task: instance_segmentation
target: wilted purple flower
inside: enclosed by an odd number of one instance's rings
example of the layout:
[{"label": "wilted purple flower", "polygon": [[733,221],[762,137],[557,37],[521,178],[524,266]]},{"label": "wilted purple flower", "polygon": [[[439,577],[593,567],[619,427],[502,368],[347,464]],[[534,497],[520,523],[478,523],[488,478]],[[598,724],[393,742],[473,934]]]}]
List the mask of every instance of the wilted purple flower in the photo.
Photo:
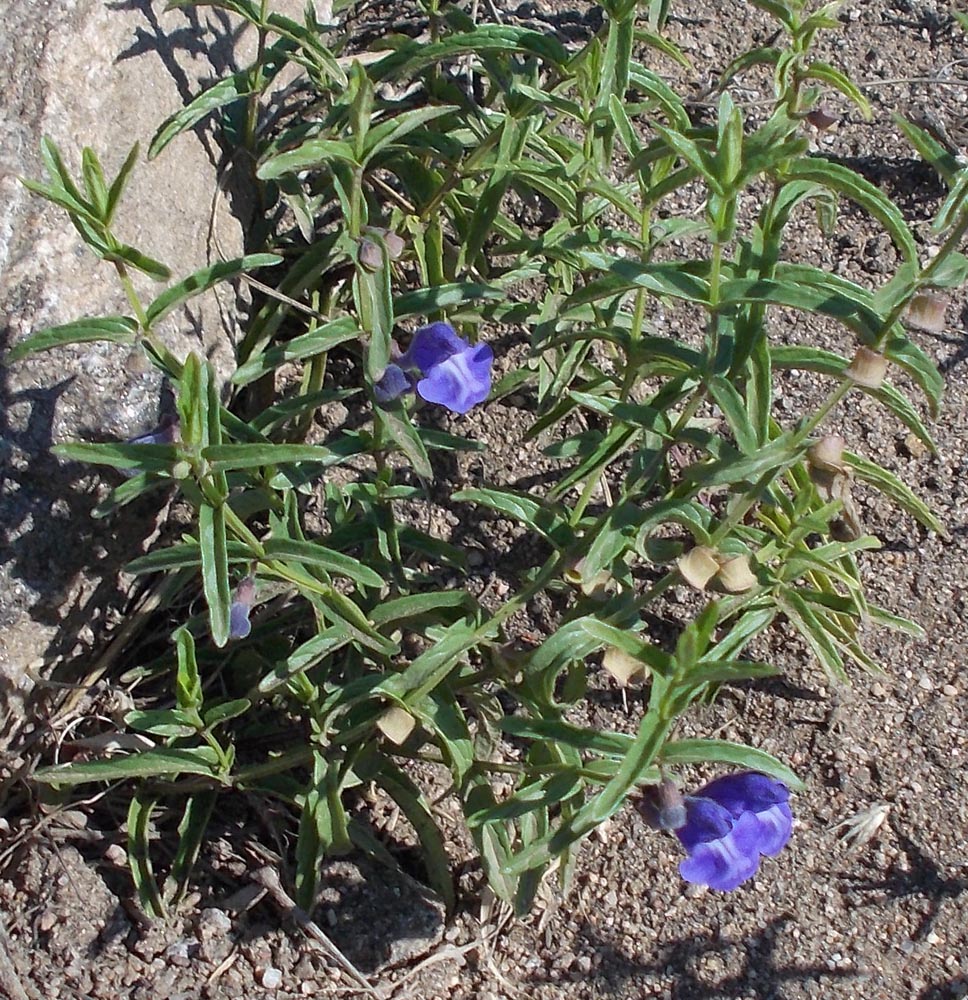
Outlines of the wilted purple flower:
[{"label": "wilted purple flower", "polygon": [[679,866],[680,874],[688,881],[725,891],[734,889],[757,872],[761,855],[775,856],[788,841],[792,830],[792,814],[788,803],[789,793],[785,785],[763,774],[752,772],[743,772],[714,780],[695,795],[685,797],[686,821],[675,833],[690,855]]},{"label": "wilted purple flower", "polygon": [[178,418],[172,415],[165,415],[154,429],[141,435],[129,438],[126,444],[173,444],[179,440],[180,426]]},{"label": "wilted purple flower", "polygon": [[409,372],[417,373],[415,390],[426,401],[442,405],[459,414],[464,414],[473,406],[485,400],[490,392],[493,352],[488,344],[471,345],[459,337],[449,323],[437,322],[417,331],[408,349],[397,363],[391,363],[374,390],[378,401],[386,402],[400,395],[410,387]]},{"label": "wilted purple flower", "polygon": [[229,637],[233,639],[239,639],[247,637],[250,633],[251,627],[249,616],[255,595],[255,580],[251,574],[240,582],[236,589],[233,601],[230,607],[230,628]]},{"label": "wilted purple flower", "polygon": [[671,779],[664,777],[659,784],[649,786],[643,791],[643,795],[636,803],[638,810],[647,824],[654,829],[675,831],[687,823],[687,815],[684,798],[676,785]]}]

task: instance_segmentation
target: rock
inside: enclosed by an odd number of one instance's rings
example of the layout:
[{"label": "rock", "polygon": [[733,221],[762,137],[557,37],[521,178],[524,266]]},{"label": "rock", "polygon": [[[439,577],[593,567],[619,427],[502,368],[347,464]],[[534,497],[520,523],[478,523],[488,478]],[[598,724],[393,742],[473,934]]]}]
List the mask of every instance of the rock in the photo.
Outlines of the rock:
[{"label": "rock", "polygon": [[[83,145],[94,147],[112,176],[137,139],[143,151],[116,216],[119,237],[170,266],[174,281],[242,249],[242,231],[225,198],[215,198],[219,151],[207,125],[179,137],[154,161],[146,162],[144,153],[157,126],[230,66],[246,64],[254,48],[254,33],[208,9],[164,11],[164,3],[147,0],[108,5],[96,0],[7,0],[0,46],[6,83],[0,95],[0,355],[28,334],[80,318],[132,312],[110,264],[100,261],[85,247],[63,211],[27,191],[17,176],[46,179],[38,149],[43,135],[58,144],[71,170],[78,172]],[[3,368],[0,456],[6,555],[0,567],[0,677],[19,685],[27,665],[72,652],[79,637],[91,643],[108,607],[123,605],[125,588],[118,583],[118,568],[138,553],[156,508],[128,508],[109,522],[90,522],[90,511],[106,490],[90,469],[50,457],[50,444],[69,440],[125,438],[146,431],[157,422],[162,379],[137,352],[111,344],[92,344],[50,351]],[[163,322],[158,334],[177,357],[193,350],[211,358],[223,375],[229,373],[238,295],[229,285],[194,299]],[[137,274],[138,293],[149,301],[165,287]],[[290,0],[280,8],[299,17],[301,2]],[[217,203],[212,242],[208,237],[213,201]]]}]

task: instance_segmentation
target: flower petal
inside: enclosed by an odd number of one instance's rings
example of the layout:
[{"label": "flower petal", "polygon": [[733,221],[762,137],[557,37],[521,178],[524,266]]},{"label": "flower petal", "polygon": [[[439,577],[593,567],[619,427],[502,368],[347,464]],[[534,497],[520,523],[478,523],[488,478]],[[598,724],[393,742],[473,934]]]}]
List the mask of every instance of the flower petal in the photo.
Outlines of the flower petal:
[{"label": "flower petal", "polygon": [[425,375],[429,375],[432,369],[452,356],[468,350],[470,345],[459,337],[451,325],[444,322],[436,322],[428,326],[417,330],[407,351],[401,359],[401,367],[415,367]]},{"label": "flower petal", "polygon": [[473,406],[485,400],[490,392],[491,384],[490,371],[494,353],[488,345],[481,345],[455,354],[436,364],[427,373],[427,377],[417,382],[417,392],[426,401],[440,404],[459,414],[465,413]]},{"label": "flower petal", "polygon": [[779,803],[786,803],[789,798],[789,792],[785,785],[760,772],[740,772],[717,778],[695,793],[697,797],[710,799],[718,803],[736,817],[747,811],[758,812],[765,810]]},{"label": "flower petal", "polygon": [[755,846],[759,834],[756,819],[750,812],[742,816],[725,836],[697,844],[688,857],[680,863],[679,870],[683,878],[694,883],[703,884],[720,891],[731,891],[755,874],[759,866],[759,853]]},{"label": "flower petal", "polygon": [[412,383],[409,377],[398,364],[390,363],[379,381],[372,386],[375,399],[382,404],[390,402],[412,388]]},{"label": "flower petal", "polygon": [[755,813],[759,826],[759,836],[758,849],[761,854],[769,856],[774,856],[779,853],[789,840],[792,832],[793,822],[791,809],[787,803],[779,803],[766,810]]},{"label": "flower petal", "polygon": [[251,624],[249,619],[250,605],[240,601],[236,601],[231,604],[230,611],[230,628],[229,637],[235,639],[246,638],[251,633]]},{"label": "flower petal", "polygon": [[727,810],[714,801],[706,798],[687,796],[685,800],[688,821],[674,832],[690,854],[697,845],[719,839],[727,835],[733,827],[733,819]]}]

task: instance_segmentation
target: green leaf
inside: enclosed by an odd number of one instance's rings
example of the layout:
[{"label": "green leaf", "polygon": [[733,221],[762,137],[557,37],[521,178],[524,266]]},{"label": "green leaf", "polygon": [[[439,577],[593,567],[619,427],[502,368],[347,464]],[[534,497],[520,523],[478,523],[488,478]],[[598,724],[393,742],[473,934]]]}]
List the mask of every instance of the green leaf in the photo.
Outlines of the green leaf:
[{"label": "green leaf", "polygon": [[190,713],[178,710],[165,709],[134,711],[127,712],[123,720],[128,727],[137,731],[164,737],[186,737],[194,735],[199,729]]},{"label": "green leaf", "polygon": [[177,655],[177,669],[175,681],[176,702],[182,710],[199,710],[203,702],[203,693],[196,660],[194,639],[187,627],[183,626],[174,633]]},{"label": "green leaf", "polygon": [[766,446],[756,450],[751,454],[736,454],[711,462],[697,462],[683,470],[683,478],[693,484],[705,487],[724,485],[734,486],[744,480],[755,480],[769,473],[792,465],[806,450],[807,444],[799,440],[794,432],[786,432]]},{"label": "green leaf", "polygon": [[82,151],[82,174],[89,199],[96,208],[98,217],[104,221],[107,215],[108,199],[108,189],[103,169],[95,151],[89,147],[84,147]]},{"label": "green leaf", "polygon": [[370,128],[367,134],[363,152],[362,163],[365,166],[379,153],[388,147],[399,142],[407,135],[426,124],[459,109],[456,105],[445,105],[416,108],[393,117]]},{"label": "green leaf", "polygon": [[821,157],[801,157],[790,163],[785,172],[785,178],[807,180],[821,184],[852,200],[880,222],[888,232],[904,259],[910,261],[917,261],[917,248],[912,235],[900,211],[882,191],[850,169]]},{"label": "green leaf", "polygon": [[254,443],[221,445],[204,449],[202,456],[215,471],[228,472],[238,470],[285,464],[307,464],[325,466],[338,464],[350,455],[356,454],[362,449],[359,441],[354,438],[336,439],[328,446],[279,444],[273,443],[260,444]]},{"label": "green leaf", "polygon": [[272,671],[261,679],[253,695],[264,695],[269,694],[288,682],[291,677],[314,666],[337,649],[341,648],[350,642],[351,638],[342,627],[336,626],[324,630],[295,649],[287,659],[276,664]]},{"label": "green leaf", "polygon": [[141,271],[157,281],[167,281],[171,276],[171,271],[166,265],[146,255],[139,250],[129,245],[116,245],[103,255],[107,260],[125,263]]},{"label": "green leaf", "polygon": [[232,377],[232,383],[243,387],[288,362],[324,355],[335,346],[359,338],[359,328],[353,317],[345,316],[326,323],[304,334],[257,354],[253,354],[244,364],[238,367]]},{"label": "green leaf", "polygon": [[332,550],[317,542],[283,538],[270,538],[264,544],[265,559],[295,559],[307,565],[317,566],[330,572],[347,577],[360,585],[378,588],[384,586],[384,581],[376,572],[353,557]]},{"label": "green leaf", "polygon": [[828,618],[827,613],[816,606],[808,603],[797,588],[785,588],[777,593],[777,603],[797,630],[801,634],[831,680],[840,683],[846,683],[848,679],[842,658],[826,624]]},{"label": "green leaf", "polygon": [[121,469],[140,469],[147,472],[167,473],[178,459],[178,450],[171,445],[72,442],[54,446],[50,449],[51,453],[59,457],[82,462],[106,465]]},{"label": "green leaf", "polygon": [[869,294],[858,286],[854,289],[846,287],[844,283],[833,280],[810,282],[810,268],[787,269],[781,274],[779,267],[777,273],[782,280],[755,278],[732,279],[723,283],[721,294],[723,303],[762,303],[786,306],[803,311],[819,313],[837,319],[867,340],[875,340],[881,332],[882,321],[873,308]]},{"label": "green leaf", "polygon": [[722,763],[764,773],[783,783],[795,791],[804,791],[806,787],[794,771],[771,755],[761,750],[728,741],[709,739],[686,739],[667,742],[660,755],[663,763],[676,765],[681,764]]},{"label": "green leaf", "polygon": [[[820,348],[795,345],[774,345],[770,350],[773,367],[783,369],[795,369],[813,371],[842,379],[849,362],[846,358]],[[895,387],[886,382],[875,388],[860,386],[856,388],[877,400],[894,414],[933,452],[937,451],[933,438],[912,403]]]},{"label": "green leaf", "polygon": [[241,698],[224,702],[209,709],[202,715],[205,728],[210,730],[232,719],[239,717],[249,710],[252,704],[248,698]]},{"label": "green leaf", "polygon": [[384,757],[375,778],[377,782],[399,807],[415,831],[430,883],[442,900],[448,914],[452,912],[456,904],[453,881],[450,870],[450,862],[441,831],[434,819],[430,808],[420,790],[406,774]]},{"label": "green leaf", "polygon": [[169,876],[166,880],[164,895],[173,906],[177,906],[186,893],[191,877],[218,795],[216,790],[208,790],[189,796],[186,801],[182,817],[177,829],[178,837],[178,845],[173,859]]},{"label": "green leaf", "polygon": [[151,815],[158,799],[139,789],[132,797],[129,806],[127,821],[128,840],[127,849],[129,869],[138,894],[140,904],[146,914],[152,917],[163,918],[167,912],[154,875],[150,855],[150,835]]},{"label": "green leaf", "polygon": [[944,537],[949,537],[946,529],[926,504],[917,497],[897,476],[868,459],[850,452],[844,452],[843,459],[854,472],[857,477],[875,487],[898,505],[917,519],[922,525]]},{"label": "green leaf", "polygon": [[[148,159],[153,160],[178,135],[194,126],[212,112],[258,92],[253,85],[253,74],[250,68],[235,73],[231,76],[221,80],[195,97],[190,103],[167,119],[157,130],[149,146]],[[262,65],[263,84],[267,84],[284,63],[284,55],[289,46],[284,47],[277,44],[268,50]]]},{"label": "green leaf", "polygon": [[376,383],[383,375],[390,360],[392,331],[394,322],[392,298],[391,273],[386,245],[380,243],[382,266],[372,273],[358,264],[354,282],[354,297],[358,307],[361,326],[368,336],[366,346],[366,358],[367,374],[372,384]]},{"label": "green leaf", "polygon": [[944,390],[944,381],[935,364],[925,352],[906,336],[896,335],[891,337],[883,348],[883,352],[886,357],[904,369],[921,389],[927,398],[931,419],[937,419]]},{"label": "green leaf", "polygon": [[569,59],[568,52],[553,35],[537,32],[529,29],[489,24],[464,33],[451,35],[438,42],[415,41],[404,43],[395,51],[370,66],[370,75],[374,82],[389,79],[399,79],[403,75],[412,75],[429,66],[460,56],[467,55],[480,60],[493,53],[519,53],[535,55],[557,66],[563,66]]},{"label": "green leaf", "polygon": [[440,611],[461,609],[464,613],[474,611],[477,606],[472,596],[465,591],[454,590],[435,593],[415,594],[382,602],[376,606],[370,614],[371,621],[378,627],[399,621],[406,622],[410,628],[423,617],[430,616],[434,622],[441,620]]},{"label": "green leaf", "polygon": [[670,150],[683,160],[685,164],[698,174],[704,181],[712,193],[723,197],[727,194],[717,174],[715,162],[699,145],[681,134],[654,122],[653,126]]},{"label": "green leaf", "polygon": [[666,295],[702,304],[709,304],[709,285],[705,278],[694,274],[680,263],[665,263],[643,264],[630,260],[609,257],[600,253],[588,251],[579,254],[586,264],[610,272],[607,277],[592,281],[569,296],[562,305],[561,313],[565,314],[574,307],[608,297],[616,296],[637,288],[643,288],[657,295]]},{"label": "green leaf", "polygon": [[110,225],[118,205],[135,166],[140,152],[140,144],[136,141],[118,172],[108,191],[105,218],[105,224]]},{"label": "green leaf", "polygon": [[409,415],[399,401],[380,408],[375,413],[375,418],[379,420],[392,440],[409,460],[418,477],[428,481],[433,480],[433,470],[426,447],[417,429],[413,424]]},{"label": "green leaf", "polygon": [[825,62],[819,61],[814,61],[807,66],[803,73],[806,78],[819,80],[839,91],[856,105],[867,121],[871,121],[872,113],[870,105],[859,88],[845,75]]},{"label": "green leaf", "polygon": [[485,284],[469,282],[460,282],[413,290],[394,298],[393,311],[396,317],[415,315],[427,316],[453,306],[475,301],[500,301],[506,299],[506,293],[500,289]]},{"label": "green leaf", "polygon": [[199,509],[198,518],[203,588],[209,611],[209,618],[213,642],[221,649],[229,639],[231,594],[228,572],[227,542],[224,505],[213,507],[206,503]]},{"label": "green leaf", "polygon": [[459,620],[447,628],[431,647],[421,654],[401,673],[390,676],[379,685],[378,690],[395,700],[409,705],[414,704],[435,690],[466,657],[467,653],[480,641],[496,634],[497,624],[488,623],[478,628]]},{"label": "green leaf", "polygon": [[218,774],[218,760],[214,751],[207,746],[190,749],[157,748],[136,754],[103,760],[68,763],[38,769],[32,776],[34,780],[53,785],[68,786],[93,782],[138,778],[175,777],[182,774],[192,774],[216,778]]},{"label": "green leaf", "polygon": [[263,161],[257,169],[257,175],[262,181],[274,180],[286,174],[321,168],[334,160],[346,163],[355,167],[357,163],[352,147],[348,143],[338,140],[318,138],[307,140],[294,149],[279,153]]},{"label": "green leaf", "polygon": [[462,490],[451,495],[451,500],[457,502],[469,502],[483,505],[500,512],[540,532],[557,548],[565,548],[573,539],[574,533],[566,518],[560,510],[528,494],[492,489],[483,488]]},{"label": "green leaf", "polygon": [[262,253],[222,262],[196,272],[187,278],[169,288],[150,303],[146,310],[147,326],[152,326],[163,317],[193,297],[211,288],[222,281],[230,280],[255,269],[274,266],[282,262],[282,257],[274,254]]},{"label": "green leaf", "polygon": [[936,170],[950,189],[954,184],[961,169],[962,169],[956,157],[929,133],[896,112],[891,115],[895,122],[921,157]]},{"label": "green leaf", "polygon": [[45,329],[29,336],[14,346],[7,354],[5,364],[11,364],[30,354],[70,344],[100,341],[106,341],[116,343],[134,343],[138,328],[137,320],[126,316],[108,316],[87,318]]}]

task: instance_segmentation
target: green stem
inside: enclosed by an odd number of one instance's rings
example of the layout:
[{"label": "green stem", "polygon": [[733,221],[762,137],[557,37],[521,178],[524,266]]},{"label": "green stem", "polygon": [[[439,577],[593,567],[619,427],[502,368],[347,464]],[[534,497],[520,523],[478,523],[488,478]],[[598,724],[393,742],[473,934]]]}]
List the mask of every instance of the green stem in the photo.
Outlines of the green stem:
[{"label": "green stem", "polygon": [[145,334],[149,333],[149,322],[145,311],[128,273],[123,263],[119,261],[113,261],[114,265],[123,289],[138,321],[141,331]]}]

